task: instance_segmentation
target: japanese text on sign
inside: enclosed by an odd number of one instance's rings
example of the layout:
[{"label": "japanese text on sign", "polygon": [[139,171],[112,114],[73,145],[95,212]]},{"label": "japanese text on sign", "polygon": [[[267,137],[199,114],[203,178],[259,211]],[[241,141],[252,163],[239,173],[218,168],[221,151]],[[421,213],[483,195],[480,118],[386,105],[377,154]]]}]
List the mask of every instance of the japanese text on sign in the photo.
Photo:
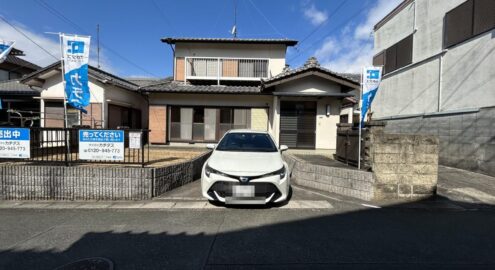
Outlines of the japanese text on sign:
[{"label": "japanese text on sign", "polygon": [[0,158],[30,158],[30,130],[26,128],[0,128]]},{"label": "japanese text on sign", "polygon": [[114,130],[79,130],[79,158],[85,160],[99,160],[120,161],[124,160],[124,131]]}]

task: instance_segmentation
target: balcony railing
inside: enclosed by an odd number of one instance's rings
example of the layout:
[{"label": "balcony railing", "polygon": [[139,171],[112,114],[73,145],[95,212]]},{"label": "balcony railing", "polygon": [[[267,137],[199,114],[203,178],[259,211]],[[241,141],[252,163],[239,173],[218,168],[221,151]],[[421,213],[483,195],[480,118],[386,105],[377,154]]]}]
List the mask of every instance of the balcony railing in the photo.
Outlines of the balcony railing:
[{"label": "balcony railing", "polygon": [[186,79],[209,80],[247,80],[251,81],[258,80],[262,78],[268,78],[268,69],[269,61],[265,59],[223,58],[192,58],[186,57]]}]

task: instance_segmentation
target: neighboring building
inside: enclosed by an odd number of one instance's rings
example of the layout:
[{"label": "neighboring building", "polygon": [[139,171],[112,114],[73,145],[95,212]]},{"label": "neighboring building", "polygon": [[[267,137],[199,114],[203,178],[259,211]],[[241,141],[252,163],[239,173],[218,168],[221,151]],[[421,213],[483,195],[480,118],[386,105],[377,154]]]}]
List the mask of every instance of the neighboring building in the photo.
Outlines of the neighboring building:
[{"label": "neighboring building", "polygon": [[287,47],[296,45],[297,41],[284,39],[194,38],[165,38],[161,41],[168,44],[173,48],[173,80],[161,82],[141,87],[141,91],[149,97],[149,126],[151,130],[150,139],[151,143],[194,143],[217,142],[228,129],[247,128],[269,131],[278,143],[287,145],[292,148],[323,149],[335,149],[336,141],[336,125],[340,120],[342,100],[348,97],[352,97],[359,88],[359,81],[353,76],[336,73],[321,67],[315,58],[310,58],[304,66],[296,69],[287,69],[285,59]]},{"label": "neighboring building", "polygon": [[20,78],[41,68],[40,67],[19,57],[25,56],[23,51],[13,48],[6,58],[4,62],[0,63],[0,126],[4,125],[23,126],[39,126],[39,100],[35,98],[40,96],[40,90],[35,87],[29,87],[18,82]]},{"label": "neighboring building", "polygon": [[[93,128],[109,128],[113,129],[123,125],[132,128],[146,128],[148,123],[147,112],[147,104],[146,100],[138,91],[138,85],[92,66],[89,66],[88,72],[89,77],[90,103],[86,108],[87,114],[83,113],[78,110],[68,106],[67,111],[68,126],[81,125],[87,125]],[[21,82],[29,86],[43,88],[40,95],[41,127],[64,127],[64,109],[63,105],[64,95],[64,91],[61,73],[60,62],[56,62],[23,78]]]},{"label": "neighboring building", "polygon": [[421,133],[438,135],[440,140],[440,163],[447,165],[495,175],[495,1],[483,0],[453,0],[447,1],[405,0],[375,26],[375,50],[374,65],[384,65],[384,74],[380,89],[372,106],[373,119],[388,120],[387,130],[391,132],[410,133]]}]

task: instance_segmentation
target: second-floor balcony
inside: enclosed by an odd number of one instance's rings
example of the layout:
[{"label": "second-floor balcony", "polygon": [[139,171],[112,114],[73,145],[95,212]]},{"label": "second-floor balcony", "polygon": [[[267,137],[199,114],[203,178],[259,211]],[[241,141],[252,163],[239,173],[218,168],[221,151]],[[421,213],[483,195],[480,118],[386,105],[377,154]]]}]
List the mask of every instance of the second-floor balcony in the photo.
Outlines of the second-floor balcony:
[{"label": "second-floor balcony", "polygon": [[219,81],[224,80],[231,80],[254,81],[259,80],[262,78],[268,78],[269,74],[269,63],[268,59],[258,59],[236,58],[216,58],[194,57],[185,57],[186,64],[185,67],[185,80],[215,80]]}]

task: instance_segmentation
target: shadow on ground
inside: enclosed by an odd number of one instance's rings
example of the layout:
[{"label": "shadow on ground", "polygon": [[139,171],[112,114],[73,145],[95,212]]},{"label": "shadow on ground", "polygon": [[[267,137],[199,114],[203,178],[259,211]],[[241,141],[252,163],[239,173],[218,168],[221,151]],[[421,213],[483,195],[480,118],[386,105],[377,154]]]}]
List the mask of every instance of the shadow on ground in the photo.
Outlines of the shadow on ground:
[{"label": "shadow on ground", "polygon": [[185,233],[171,234],[164,229],[159,233],[144,232],[140,233],[107,231],[103,232],[89,232],[63,250],[0,250],[0,269],[51,269],[85,257],[104,257],[113,261],[116,269],[285,269],[489,269],[495,268],[495,215],[492,209],[464,210],[444,208],[418,209],[413,207],[422,201],[392,206],[380,209],[365,209],[335,214],[325,214],[315,217],[274,224],[239,229],[224,220],[236,213],[248,223],[251,211],[262,212],[261,216],[270,211],[291,211],[287,210],[254,210],[248,211],[235,209],[210,213],[225,221],[220,225],[226,228],[221,233]]}]

